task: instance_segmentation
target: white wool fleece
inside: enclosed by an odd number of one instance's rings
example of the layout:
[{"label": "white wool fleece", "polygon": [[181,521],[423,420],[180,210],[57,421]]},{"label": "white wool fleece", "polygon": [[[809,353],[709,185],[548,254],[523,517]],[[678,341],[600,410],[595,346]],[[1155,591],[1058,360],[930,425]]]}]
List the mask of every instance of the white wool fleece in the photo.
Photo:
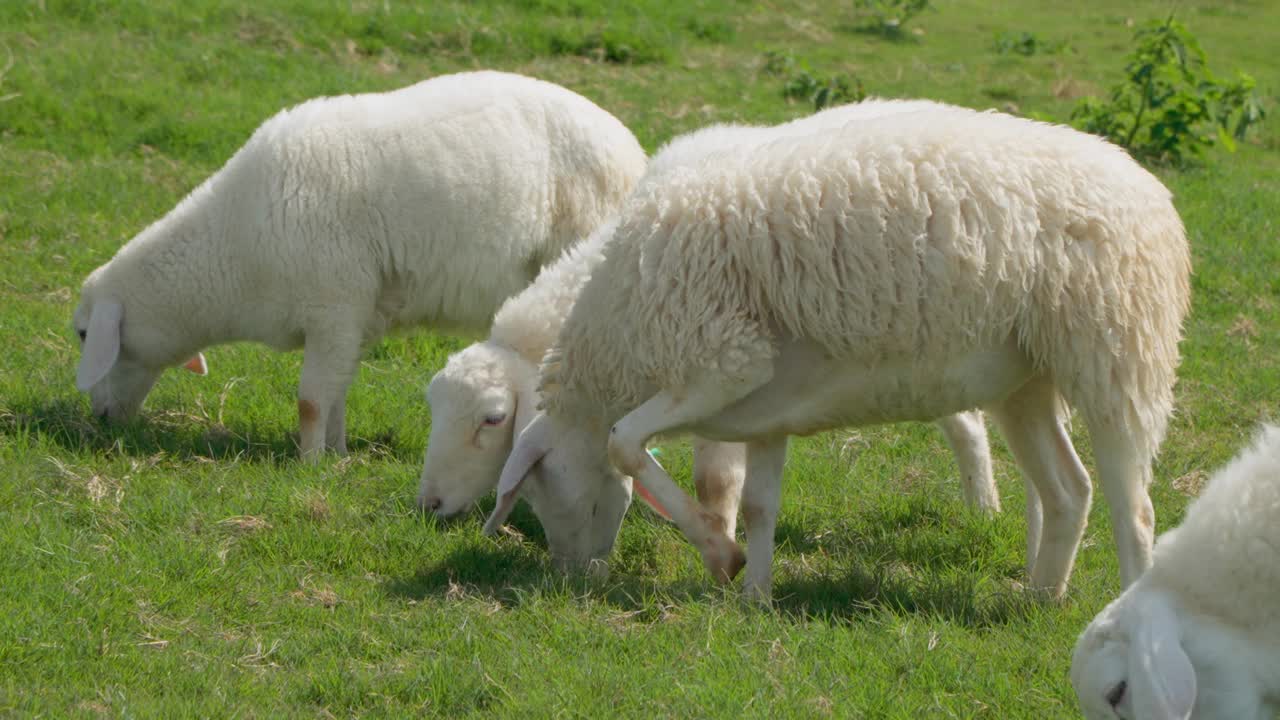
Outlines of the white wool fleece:
[{"label": "white wool fleece", "polygon": [[[505,302],[494,318],[489,338],[452,355],[442,370],[433,377],[426,394],[434,419],[419,487],[419,504],[447,517],[461,511],[496,485],[498,472],[510,449],[513,433],[524,428],[536,407],[536,370],[595,266],[603,259],[603,248],[617,226],[615,221],[604,225],[545,269],[528,288]],[[869,99],[856,104],[840,106],[777,126],[714,125],[679,136],[666,143],[651,159],[641,184],[656,182],[674,169],[714,161],[717,155],[779,138],[794,137],[844,126],[850,122],[937,107],[933,102]],[[940,425],[955,448],[967,500],[985,512],[999,510],[998,492],[991,475],[989,449],[980,413],[945,418]],[[695,463],[695,474],[701,469],[709,476],[713,469]]]},{"label": "white wool fleece", "polygon": [[92,394],[95,413],[124,418],[136,411],[158,373],[212,344],[250,340],[280,349],[305,348],[299,397],[305,455],[329,446],[341,450],[343,397],[357,367],[360,349],[392,329],[420,324],[472,332],[482,331],[501,302],[527,285],[541,268],[615,212],[644,170],[645,156],[632,134],[615,118],[578,94],[550,83],[507,73],[473,72],[439,77],[392,92],[315,99],[284,111],[265,122],[227,164],[164,217],[139,234],[86,280],[74,322],[87,335],[78,384]]},{"label": "white wool fleece", "polygon": [[1171,408],[1181,322],[1189,305],[1189,253],[1180,219],[1164,186],[1121,150],[1093,136],[1067,128],[939,104],[931,109],[868,120],[838,130],[765,144],[744,152],[726,153],[696,169],[677,168],[660,183],[643,185],[634,193],[602,263],[585,287],[543,369],[543,393],[549,411],[613,421],[661,388],[678,388],[703,369],[731,374],[758,359],[772,358],[779,334],[815,341],[834,356],[872,364],[947,348],[949,353],[1014,335],[1037,368],[1049,371],[1068,402],[1116,417],[1139,431],[1149,457],[1158,449]]},{"label": "white wool fleece", "polygon": [[[1061,423],[1064,406],[1079,410],[1089,428],[1101,486],[1110,507],[1122,582],[1132,584],[1150,564],[1155,518],[1147,488],[1172,407],[1182,321],[1189,307],[1190,255],[1185,232],[1167,189],[1119,148],[1068,127],[940,105],[723,152],[640,185],[625,205],[617,227],[541,367],[539,386],[546,412],[534,418],[511,448],[486,530],[497,531],[521,491],[542,520],[554,561],[573,567],[602,557],[611,549],[633,479],[652,493],[699,551],[711,575],[725,582],[747,564],[746,592],[766,600],[771,592],[772,545],[787,437],[850,425],[932,419],[978,406],[991,411],[1044,512],[1028,513],[1029,586],[1054,598],[1064,594],[1087,519],[1093,486]],[[684,492],[644,450],[650,438],[673,431],[748,445],[749,467],[742,506],[757,518],[748,524],[748,558],[731,539],[710,527]]]}]

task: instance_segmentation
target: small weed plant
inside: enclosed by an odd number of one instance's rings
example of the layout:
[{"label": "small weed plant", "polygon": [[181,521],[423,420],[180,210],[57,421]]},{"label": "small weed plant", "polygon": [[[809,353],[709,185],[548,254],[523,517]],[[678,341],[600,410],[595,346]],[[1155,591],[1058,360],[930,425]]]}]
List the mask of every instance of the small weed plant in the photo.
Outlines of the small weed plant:
[{"label": "small weed plant", "polygon": [[803,60],[798,61],[789,54],[772,51],[766,54],[764,70],[767,74],[784,78],[782,94],[790,102],[810,102],[816,111],[835,105],[863,100],[866,96],[865,88],[860,79],[842,74],[826,75],[815,71]]},{"label": "small weed plant", "polygon": [[905,31],[905,26],[916,16],[930,7],[930,0],[857,0],[856,12],[864,21],[860,28],[864,31],[877,33],[892,38],[902,37]]},{"label": "small weed plant", "polygon": [[601,31],[592,32],[580,37],[557,35],[553,35],[550,40],[550,49],[553,54],[575,55],[592,59],[596,61],[623,65],[662,62],[667,61],[669,52],[667,48],[641,37],[606,29]]},{"label": "small weed plant", "polygon": [[1255,79],[1239,72],[1234,80],[1222,81],[1208,70],[1206,53],[1185,26],[1171,17],[1162,22],[1153,22],[1138,30],[1135,36],[1136,45],[1126,65],[1124,79],[1113,88],[1107,101],[1085,97],[1072,113],[1072,123],[1081,129],[1108,138],[1144,160],[1179,165],[1218,142],[1231,152],[1252,127],[1263,120],[1265,113],[1254,91]]},{"label": "small weed plant", "polygon": [[1065,42],[1049,42],[1031,32],[1000,31],[995,35],[994,44],[994,50],[999,54],[1014,54],[1026,56],[1053,54],[1060,52],[1067,46]]}]

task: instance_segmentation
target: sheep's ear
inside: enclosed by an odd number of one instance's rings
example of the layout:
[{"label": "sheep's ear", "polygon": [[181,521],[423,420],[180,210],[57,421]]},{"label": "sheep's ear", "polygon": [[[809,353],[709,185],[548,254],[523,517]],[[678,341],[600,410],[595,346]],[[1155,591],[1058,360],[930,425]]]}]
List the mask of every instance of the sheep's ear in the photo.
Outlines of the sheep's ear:
[{"label": "sheep's ear", "polygon": [[1129,664],[1129,689],[1136,717],[1158,720],[1185,720],[1190,717],[1196,698],[1196,678],[1193,666],[1181,646],[1178,619],[1167,600],[1160,597],[1152,597],[1132,608],[1137,625],[1131,638]]},{"label": "sheep's ear", "polygon": [[516,385],[513,430],[518,433],[528,426],[537,415],[538,397],[536,372],[531,372],[530,377],[517,379]]},{"label": "sheep's ear", "polygon": [[121,304],[114,300],[103,300],[95,304],[92,310],[77,372],[76,385],[81,392],[86,392],[96,384],[107,374],[118,358],[120,347],[120,334],[123,310]]},{"label": "sheep's ear", "polygon": [[518,490],[533,466],[549,451],[550,429],[549,419],[543,414],[538,414],[520,434],[517,439],[502,471],[497,490],[497,504],[485,524],[483,532],[487,535],[496,534],[514,507]]},{"label": "sheep's ear", "polygon": [[187,370],[201,376],[207,375],[208,370],[206,361],[202,353],[198,353],[185,363],[182,367]]}]

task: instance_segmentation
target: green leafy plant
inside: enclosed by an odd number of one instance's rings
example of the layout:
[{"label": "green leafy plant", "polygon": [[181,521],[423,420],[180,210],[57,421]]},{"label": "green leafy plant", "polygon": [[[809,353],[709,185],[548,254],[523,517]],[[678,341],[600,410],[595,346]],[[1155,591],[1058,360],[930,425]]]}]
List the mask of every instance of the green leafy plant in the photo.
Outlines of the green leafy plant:
[{"label": "green leafy plant", "polygon": [[866,98],[866,91],[860,79],[842,74],[824,75],[815,71],[804,61],[798,61],[789,54],[771,51],[766,54],[764,70],[767,74],[784,77],[782,94],[789,101],[807,101],[813,104],[815,111],[834,105],[850,102],[858,102]]},{"label": "green leafy plant", "polygon": [[1001,31],[995,34],[994,49],[998,54],[1017,54],[1027,56],[1039,54],[1052,54],[1061,51],[1065,46],[1065,42],[1047,42],[1034,33],[1025,31],[1021,32]]},{"label": "green leafy plant", "polygon": [[668,58],[669,50],[650,38],[637,34],[607,28],[580,36],[553,35],[550,40],[550,49],[553,54],[577,55],[601,62],[620,64],[637,64],[663,62]]},{"label": "green leafy plant", "polygon": [[1106,103],[1095,98],[1083,99],[1072,113],[1072,123],[1080,129],[1106,137],[1142,159],[1179,164],[1218,142],[1231,152],[1252,126],[1261,122],[1266,115],[1254,91],[1255,79],[1239,72],[1234,80],[1222,82],[1207,69],[1207,57],[1195,37],[1172,16],[1162,22],[1149,23],[1135,34],[1136,46],[1126,66],[1124,80],[1113,88]]},{"label": "green leafy plant", "polygon": [[709,20],[698,17],[694,17],[687,21],[686,26],[691,33],[700,40],[721,43],[731,40],[734,35],[734,26],[727,21],[715,19]]},{"label": "green leafy plant", "polygon": [[901,37],[908,22],[917,15],[930,7],[930,0],[857,0],[857,14],[866,19],[861,28],[865,31],[875,32],[890,37]]}]

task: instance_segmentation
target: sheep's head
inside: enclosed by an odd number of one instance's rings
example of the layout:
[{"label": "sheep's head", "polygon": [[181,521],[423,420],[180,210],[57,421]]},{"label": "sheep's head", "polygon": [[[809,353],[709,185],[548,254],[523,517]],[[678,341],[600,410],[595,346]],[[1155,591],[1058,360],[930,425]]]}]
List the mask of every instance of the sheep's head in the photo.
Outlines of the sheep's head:
[{"label": "sheep's head", "polygon": [[1162,594],[1142,590],[1140,584],[1132,587],[1100,613],[1080,636],[1075,647],[1071,669],[1071,680],[1085,717],[1090,720],[1152,718],[1191,718],[1197,694],[1195,671],[1181,644],[1180,624],[1169,600]]},{"label": "sheep's head", "polygon": [[[163,369],[181,361],[182,349],[177,346],[178,337],[151,322],[144,309],[127,308],[121,292],[113,293],[100,288],[97,280],[99,273],[95,272],[85,283],[79,305],[73,314],[73,322],[81,347],[81,357],[77,372],[77,389],[90,394],[93,414],[113,421],[124,421],[136,414]],[[202,375],[207,372],[203,356],[198,353],[185,361],[185,368]]]},{"label": "sheep's head", "polygon": [[603,559],[611,552],[632,494],[632,479],[617,472],[607,458],[607,429],[588,426],[569,427],[560,420],[539,414],[520,434],[503,469],[499,483],[497,504],[485,527],[486,533],[495,533],[513,508],[518,493],[528,500],[544,529],[553,563],[565,571],[588,570],[593,560]]},{"label": "sheep's head", "polygon": [[513,351],[490,342],[474,344],[450,357],[445,367],[432,378],[425,395],[431,410],[432,426],[420,479],[417,501],[421,508],[446,517],[462,512],[497,485],[499,474],[511,450],[515,433],[530,421],[536,402],[536,368]]}]

